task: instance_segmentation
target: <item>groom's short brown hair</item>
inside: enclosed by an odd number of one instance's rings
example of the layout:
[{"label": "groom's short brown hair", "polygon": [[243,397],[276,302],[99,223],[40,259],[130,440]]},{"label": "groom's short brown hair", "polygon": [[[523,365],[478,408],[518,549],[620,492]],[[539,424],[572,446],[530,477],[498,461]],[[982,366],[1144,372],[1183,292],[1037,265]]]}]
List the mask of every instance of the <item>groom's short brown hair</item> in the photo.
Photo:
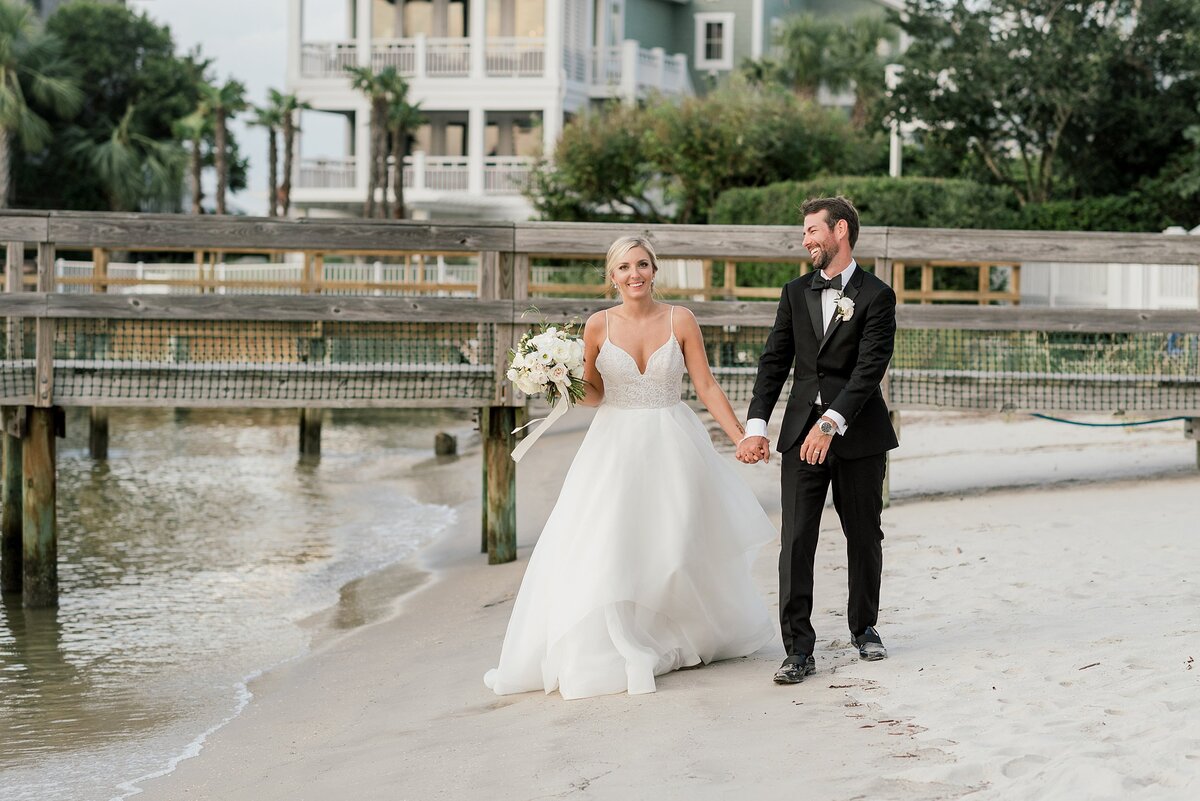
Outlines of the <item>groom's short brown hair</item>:
[{"label": "groom's short brown hair", "polygon": [[828,223],[831,228],[840,220],[846,220],[848,227],[849,240],[852,250],[856,244],[858,237],[860,224],[858,212],[850,200],[843,196],[815,198],[807,199],[801,206],[801,217],[821,211],[825,211]]}]

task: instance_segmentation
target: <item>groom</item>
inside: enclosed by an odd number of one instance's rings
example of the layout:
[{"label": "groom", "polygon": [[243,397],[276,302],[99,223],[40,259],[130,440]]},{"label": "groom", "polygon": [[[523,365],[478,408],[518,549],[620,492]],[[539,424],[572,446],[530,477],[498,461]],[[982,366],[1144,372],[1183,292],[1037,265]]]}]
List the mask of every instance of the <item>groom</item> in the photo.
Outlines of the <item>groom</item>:
[{"label": "groom", "polygon": [[746,436],[738,446],[737,459],[747,463],[769,460],[770,447],[765,427],[790,371],[795,370],[777,447],[782,454],[782,518],[779,603],[782,636],[787,656],[773,681],[793,685],[815,671],[815,632],[812,626],[814,560],[822,514],[829,484],[847,542],[849,597],[847,617],[853,641],[863,659],[875,661],[888,655],[876,629],[882,566],[882,490],[887,452],[898,444],[879,386],[894,350],[896,295],[889,286],[857,266],[852,253],[859,231],[858,212],[846,197],[812,199],[803,203],[804,246],[812,256],[814,270],[784,286],[775,322],[761,356],[749,410]]}]

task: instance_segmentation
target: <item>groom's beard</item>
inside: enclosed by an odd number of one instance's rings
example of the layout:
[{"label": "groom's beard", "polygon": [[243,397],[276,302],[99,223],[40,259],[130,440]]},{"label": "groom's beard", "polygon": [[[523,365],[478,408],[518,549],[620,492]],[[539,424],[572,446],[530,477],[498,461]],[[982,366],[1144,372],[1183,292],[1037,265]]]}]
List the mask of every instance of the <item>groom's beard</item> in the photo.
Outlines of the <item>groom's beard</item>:
[{"label": "groom's beard", "polygon": [[823,271],[832,261],[832,253],[824,247],[818,249],[817,253],[813,258],[813,266],[814,270],[819,270]]}]

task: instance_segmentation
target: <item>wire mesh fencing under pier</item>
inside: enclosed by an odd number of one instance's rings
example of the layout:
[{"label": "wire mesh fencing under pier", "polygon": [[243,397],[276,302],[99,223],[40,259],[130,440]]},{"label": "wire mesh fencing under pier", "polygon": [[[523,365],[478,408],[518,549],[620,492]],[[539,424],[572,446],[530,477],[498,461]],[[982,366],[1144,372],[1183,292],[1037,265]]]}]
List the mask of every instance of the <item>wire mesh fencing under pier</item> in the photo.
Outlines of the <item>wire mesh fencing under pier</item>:
[{"label": "wire mesh fencing under pier", "polygon": [[[478,406],[491,404],[496,380],[493,325],[474,323],[128,320],[128,319],[58,319],[55,325],[53,363],[54,402],[60,405],[79,405],[376,406]],[[0,361],[0,404],[31,404],[37,364],[26,336],[23,358]]]}]

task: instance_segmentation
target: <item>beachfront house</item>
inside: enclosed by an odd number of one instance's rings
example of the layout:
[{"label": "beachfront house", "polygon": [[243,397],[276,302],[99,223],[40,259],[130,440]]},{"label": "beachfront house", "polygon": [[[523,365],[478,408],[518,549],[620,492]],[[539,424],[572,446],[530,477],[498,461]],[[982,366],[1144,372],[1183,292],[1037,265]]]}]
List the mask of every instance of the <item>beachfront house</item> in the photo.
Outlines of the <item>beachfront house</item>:
[{"label": "beachfront house", "polygon": [[[351,87],[346,66],[394,67],[410,82],[410,100],[420,103],[424,118],[402,175],[406,202],[415,218],[527,220],[532,210],[519,191],[537,154],[550,153],[565,122],[586,109],[612,99],[636,103],[650,96],[679,97],[699,92],[746,61],[769,54],[777,27],[787,15],[806,12],[851,17],[861,13],[879,13],[899,0],[289,0],[287,87],[313,108],[304,114],[292,199],[297,214],[329,216],[360,213],[368,188],[369,110],[367,99]],[[845,97],[828,97],[829,104],[848,104]]]}]

